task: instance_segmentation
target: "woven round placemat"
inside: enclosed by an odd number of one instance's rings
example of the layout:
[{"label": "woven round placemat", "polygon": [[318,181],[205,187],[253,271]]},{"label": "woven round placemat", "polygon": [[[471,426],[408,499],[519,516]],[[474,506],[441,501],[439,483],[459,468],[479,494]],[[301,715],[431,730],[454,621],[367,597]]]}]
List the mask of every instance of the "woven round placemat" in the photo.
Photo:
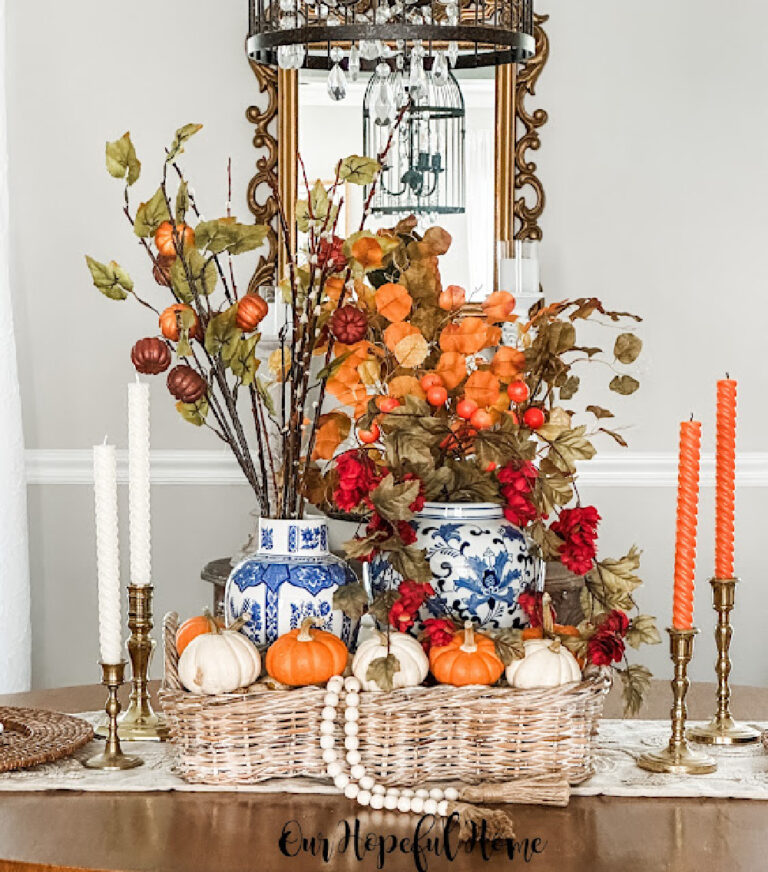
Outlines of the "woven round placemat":
[{"label": "woven round placemat", "polygon": [[0,707],[0,723],[3,727],[0,737],[0,773],[54,761],[72,754],[93,738],[93,730],[90,724],[80,718],[58,712],[16,707]]}]

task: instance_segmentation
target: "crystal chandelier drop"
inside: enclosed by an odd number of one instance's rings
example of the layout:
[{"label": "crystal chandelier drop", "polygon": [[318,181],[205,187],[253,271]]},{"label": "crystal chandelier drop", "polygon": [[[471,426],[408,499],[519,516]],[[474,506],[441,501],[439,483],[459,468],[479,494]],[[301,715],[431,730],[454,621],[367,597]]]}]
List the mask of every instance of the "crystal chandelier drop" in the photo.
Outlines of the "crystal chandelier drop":
[{"label": "crystal chandelier drop", "polygon": [[394,140],[387,154],[371,203],[372,212],[380,214],[407,214],[434,215],[465,212],[465,106],[459,84],[448,69],[447,61],[433,63],[431,70],[425,71],[422,64],[414,65],[412,57],[410,70],[404,70],[399,60],[394,72],[384,61],[379,64],[367,87],[363,104],[363,128],[364,154],[375,158],[384,150],[397,116],[405,106],[405,113],[394,133]]},{"label": "crystal chandelier drop", "polygon": [[483,67],[528,60],[535,52],[533,29],[533,0],[249,0],[249,33],[247,51],[251,59],[284,69],[314,68],[328,70],[328,92],[333,99],[340,100],[346,96],[348,79],[355,81],[361,70],[372,71],[383,62],[395,70],[398,57],[415,81],[420,80],[420,71],[426,69],[446,77],[449,68]]}]

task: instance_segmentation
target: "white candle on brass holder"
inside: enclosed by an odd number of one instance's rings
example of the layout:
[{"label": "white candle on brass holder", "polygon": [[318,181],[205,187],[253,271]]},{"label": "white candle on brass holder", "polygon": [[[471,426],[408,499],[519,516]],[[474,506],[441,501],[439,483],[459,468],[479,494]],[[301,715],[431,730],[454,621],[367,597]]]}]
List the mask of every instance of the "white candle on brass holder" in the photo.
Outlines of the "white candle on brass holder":
[{"label": "white candle on brass holder", "polygon": [[150,472],[149,386],[139,381],[137,376],[136,382],[128,384],[129,442],[129,514],[130,536],[130,584],[137,586],[145,586],[151,584]]},{"label": "white candle on brass holder", "polygon": [[114,445],[108,445],[105,438],[105,444],[94,446],[93,454],[95,510],[97,553],[99,632],[101,662],[109,664],[119,664],[122,660],[121,586],[120,581],[116,454]]}]

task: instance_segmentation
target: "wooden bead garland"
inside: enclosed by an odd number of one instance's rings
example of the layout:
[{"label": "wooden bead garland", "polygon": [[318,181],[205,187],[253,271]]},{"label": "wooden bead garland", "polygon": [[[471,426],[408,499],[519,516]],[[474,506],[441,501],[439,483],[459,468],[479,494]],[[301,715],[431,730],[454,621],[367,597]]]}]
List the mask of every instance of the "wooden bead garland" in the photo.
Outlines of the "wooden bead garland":
[{"label": "wooden bead garland", "polygon": [[[334,676],[328,681],[322,714],[320,745],[328,776],[332,778],[336,787],[343,792],[346,798],[355,800],[361,805],[376,809],[397,810],[404,813],[429,814],[447,817],[450,813],[449,803],[459,800],[459,791],[454,788],[404,789],[389,787],[376,783],[375,779],[366,772],[359,749],[358,729],[360,680],[353,676],[348,677]],[[345,748],[344,759],[349,768],[347,773],[335,745],[335,723],[338,704],[343,700],[345,704],[344,719]]]}]

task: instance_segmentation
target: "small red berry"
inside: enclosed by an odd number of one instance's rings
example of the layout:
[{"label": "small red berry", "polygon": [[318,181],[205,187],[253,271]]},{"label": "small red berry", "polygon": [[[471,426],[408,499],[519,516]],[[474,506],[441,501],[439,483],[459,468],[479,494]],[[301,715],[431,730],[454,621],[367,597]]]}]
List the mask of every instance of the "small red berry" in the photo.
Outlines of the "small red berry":
[{"label": "small red berry", "polygon": [[491,461],[487,465],[485,469],[486,472],[492,472],[496,470],[498,465],[496,462]]},{"label": "small red berry", "polygon": [[525,411],[523,418],[523,422],[530,430],[536,430],[544,424],[546,419],[543,411],[537,407],[531,407]]},{"label": "small red berry", "polygon": [[398,398],[389,396],[385,396],[379,400],[377,404],[380,410],[385,413],[389,413],[400,406],[400,402]]},{"label": "small red berry", "polygon": [[437,407],[443,406],[447,402],[448,396],[447,390],[441,385],[437,385],[430,387],[427,391],[427,400],[430,405]]},{"label": "small red berry", "polygon": [[490,428],[493,424],[493,416],[487,410],[478,408],[473,414],[470,419],[471,425],[478,430]]},{"label": "small red berry", "polygon": [[465,420],[470,420],[473,414],[477,411],[478,407],[477,403],[470,399],[464,398],[456,405],[456,412],[459,417]]},{"label": "small red berry", "polygon": [[525,402],[531,394],[527,384],[522,381],[512,381],[507,388],[507,394],[512,401],[518,404]]},{"label": "small red berry", "polygon": [[374,421],[368,430],[364,429],[358,430],[358,437],[361,442],[365,444],[370,444],[376,442],[380,435],[380,428]]},{"label": "small red berry", "polygon": [[429,390],[430,388],[438,386],[443,386],[442,378],[436,373],[426,373],[420,380],[420,385],[425,392]]}]

